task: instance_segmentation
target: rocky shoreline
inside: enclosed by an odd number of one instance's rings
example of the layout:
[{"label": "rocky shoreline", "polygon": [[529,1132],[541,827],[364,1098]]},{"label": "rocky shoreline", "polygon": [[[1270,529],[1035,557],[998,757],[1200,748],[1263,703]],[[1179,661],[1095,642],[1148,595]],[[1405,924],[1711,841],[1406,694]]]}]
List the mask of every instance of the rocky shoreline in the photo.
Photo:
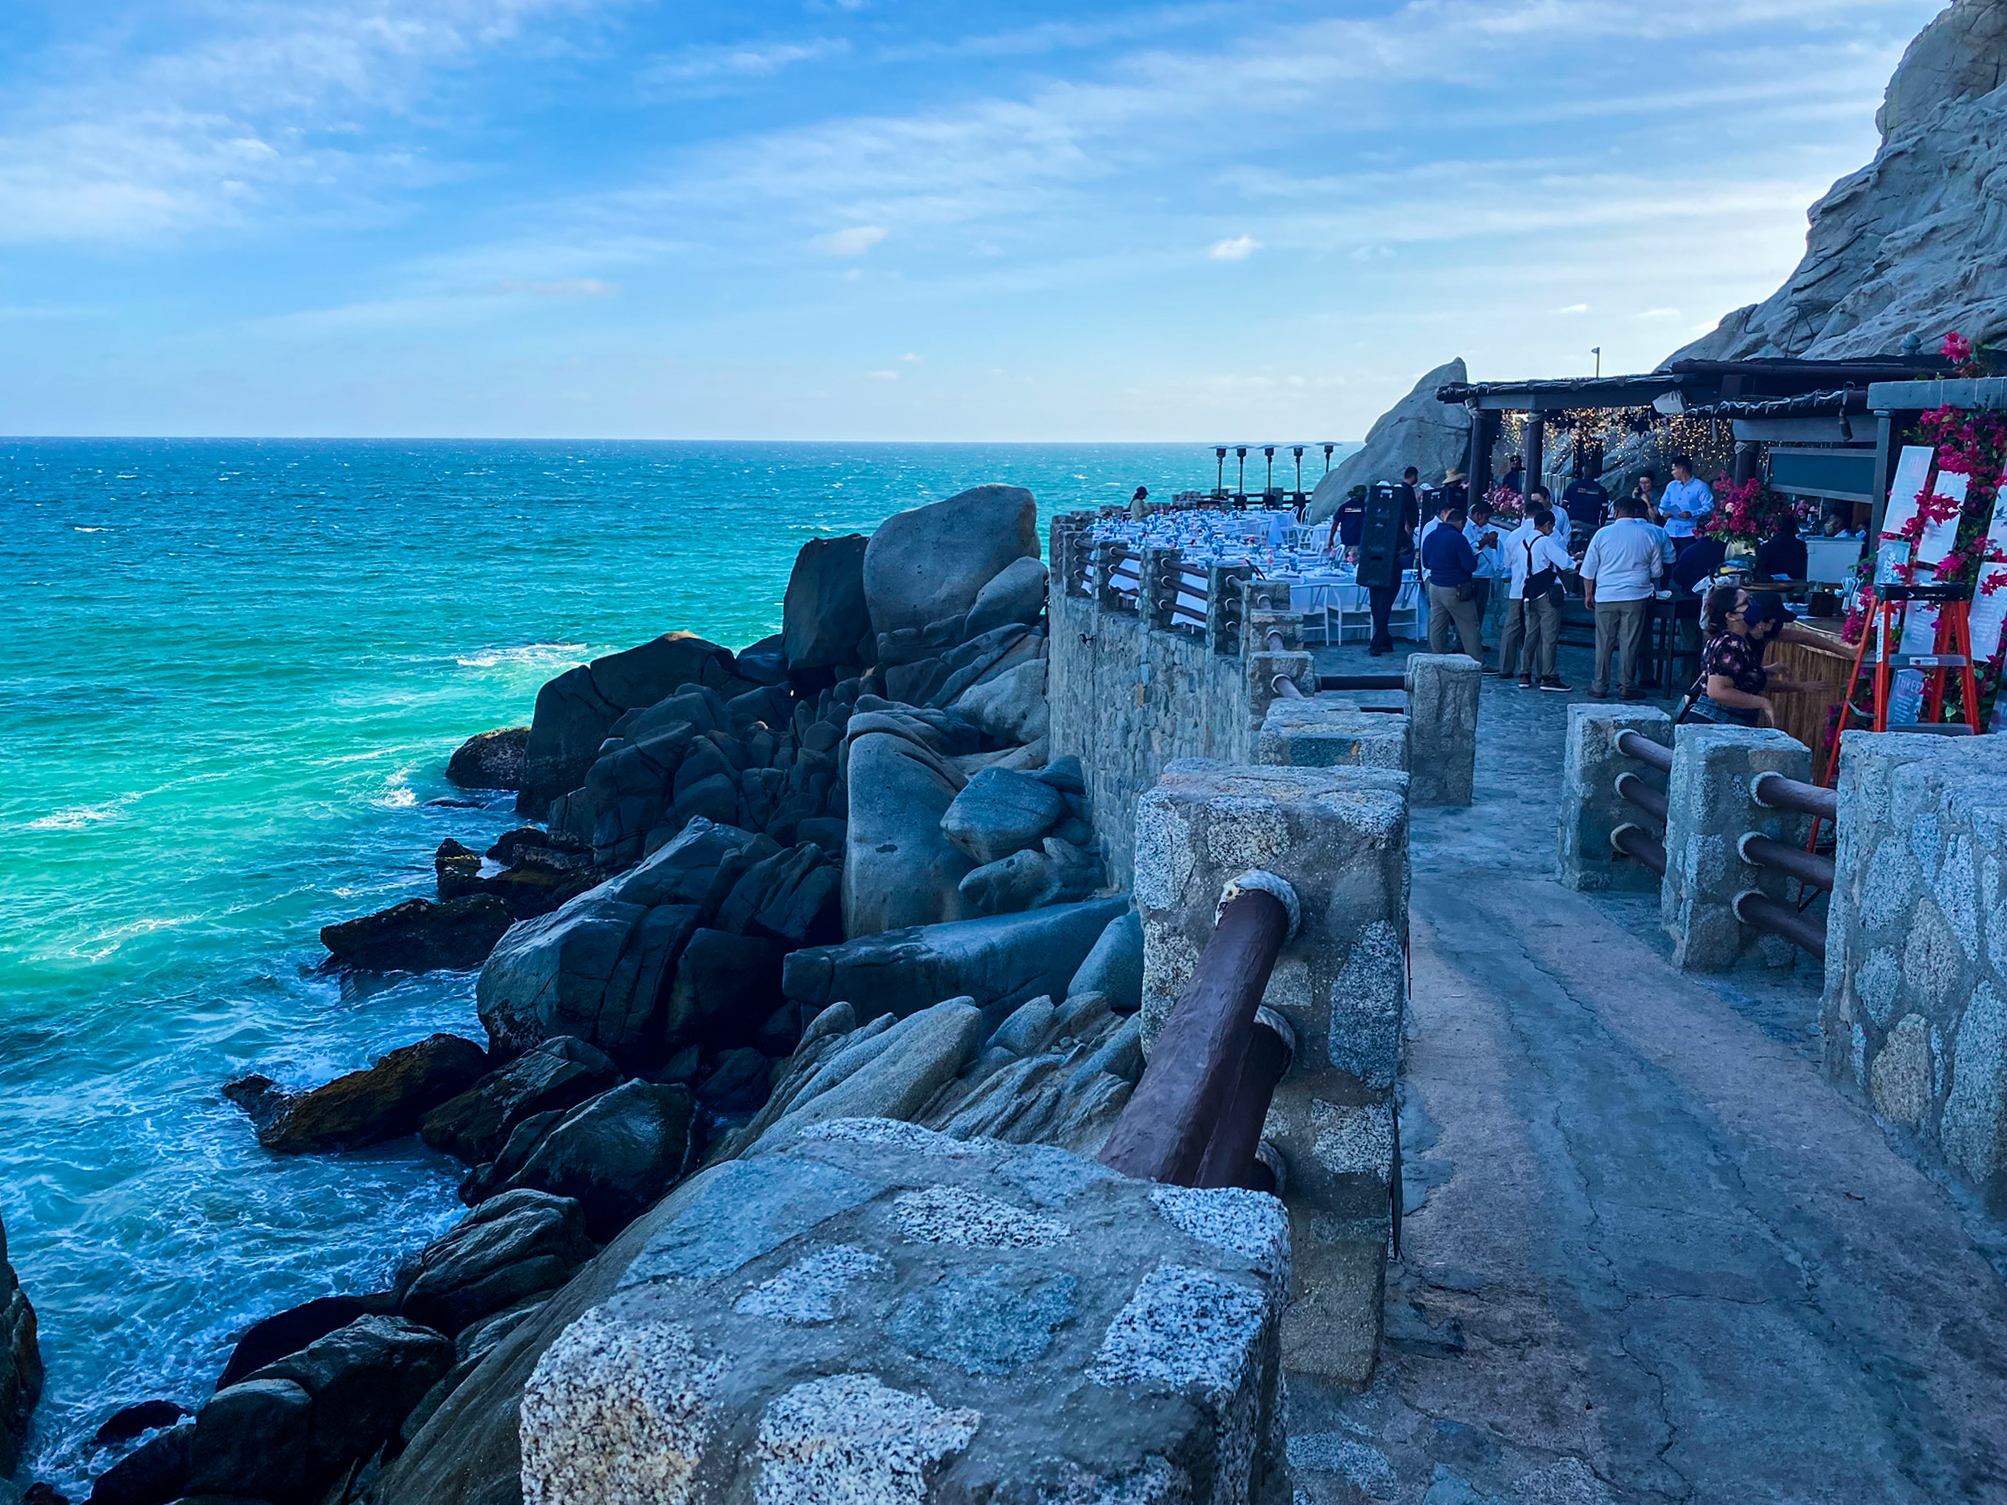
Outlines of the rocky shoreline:
[{"label": "rocky shoreline", "polygon": [[[1142,929],[1126,897],[1108,894],[1080,766],[1046,758],[1046,592],[1032,496],[1017,487],[989,486],[893,516],[873,534],[810,541],[794,562],[779,634],[737,651],[679,632],[575,668],[542,687],[529,725],[475,735],[451,757],[448,779],[469,791],[512,790],[525,823],[479,852],[450,838],[434,854],[437,895],[324,928],[329,968],[368,973],[480,968],[476,996],[485,1042],[433,1033],[325,1085],[294,1093],[257,1074],[223,1085],[271,1154],[332,1153],[411,1137],[464,1163],[465,1218],[400,1271],[390,1289],[319,1299],[263,1319],[242,1334],[212,1396],[190,1415],[173,1400],[143,1400],[105,1419],[90,1501],[118,1505],[228,1498],[242,1505],[517,1498],[514,1397],[576,1300],[596,1299],[592,1271],[690,1174],[835,1118],[896,1117],[951,1135],[1097,1149],[1141,1070]],[[24,1421],[39,1384],[32,1311],[8,1275],[0,1401]],[[38,1483],[25,1498],[62,1498]]]}]

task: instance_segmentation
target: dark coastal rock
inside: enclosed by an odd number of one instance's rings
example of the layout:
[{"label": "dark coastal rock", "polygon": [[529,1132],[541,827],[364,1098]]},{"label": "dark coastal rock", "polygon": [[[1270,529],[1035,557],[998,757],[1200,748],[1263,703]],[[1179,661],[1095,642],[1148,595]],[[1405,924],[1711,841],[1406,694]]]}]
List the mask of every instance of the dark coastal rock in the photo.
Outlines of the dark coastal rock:
[{"label": "dark coastal rock", "polygon": [[1036,775],[1041,781],[1049,784],[1064,794],[1084,798],[1086,791],[1084,768],[1076,755],[1068,755],[1052,761]]},{"label": "dark coastal rock", "polygon": [[696,1083],[695,1096],[707,1109],[720,1114],[740,1114],[758,1109],[767,1099],[773,1067],[773,1061],[756,1049],[741,1047],[722,1051],[710,1070]]},{"label": "dark coastal rock", "polygon": [[689,1088],[679,1085],[664,1086],[632,1080],[573,1110],[544,1135],[525,1165],[509,1179],[508,1190],[534,1189],[578,1201],[590,1235],[604,1242],[659,1199],[694,1162],[697,1137],[693,1132],[694,1102]]},{"label": "dark coastal rock", "polygon": [[300,1094],[285,1092],[268,1078],[253,1075],[228,1084],[223,1092],[252,1118],[261,1146],[278,1154],[347,1149],[413,1134],[425,1114],[466,1089],[488,1069],[487,1054],[470,1041],[442,1033],[391,1052],[371,1066]]},{"label": "dark coastal rock", "polygon": [[402,1309],[408,1317],[441,1332],[456,1334],[485,1317],[562,1286],[596,1251],[577,1201],[529,1189],[504,1193],[481,1203],[461,1223],[422,1252],[416,1277],[404,1294]]},{"label": "dark coastal rock", "polygon": [[11,1473],[19,1460],[21,1445],[34,1407],[43,1389],[44,1371],[39,1352],[36,1315],[8,1260],[4,1226],[0,1226],[0,1479]]},{"label": "dark coastal rock", "polygon": [[958,883],[975,864],[942,833],[941,820],[964,784],[960,774],[943,757],[898,731],[870,731],[857,736],[855,719],[849,749],[849,815],[842,882],[842,905],[845,935],[855,937],[962,918]]},{"label": "dark coastal rock", "polygon": [[191,1420],[147,1440],[99,1475],[93,1482],[88,1505],[166,1505],[186,1494],[191,1448],[196,1428]]},{"label": "dark coastal rock", "polygon": [[777,633],[739,650],[735,657],[734,670],[739,677],[760,684],[779,684],[785,681],[787,674],[783,634]]},{"label": "dark coastal rock", "polygon": [[[263,1368],[232,1389],[275,1384],[297,1385],[309,1398],[311,1418],[304,1482],[309,1490],[323,1489],[347,1462],[368,1457],[395,1433],[401,1420],[454,1363],[454,1343],[438,1331],[399,1317],[366,1316]],[[269,1416],[287,1436],[293,1421],[291,1403],[253,1409],[254,1424],[223,1438],[210,1413],[230,1390],[225,1389],[198,1416],[189,1474],[190,1489],[244,1489],[250,1481],[227,1473],[218,1464],[256,1444],[261,1423]],[[250,1487],[274,1500],[285,1498],[282,1489]]]},{"label": "dark coastal rock", "polygon": [[482,875],[483,861],[481,855],[453,838],[446,838],[436,850],[433,861],[438,898],[442,902],[450,902],[468,895],[487,891]]},{"label": "dark coastal rock", "polygon": [[276,1502],[294,1502],[309,1493],[309,1465],[313,1450],[313,1399],[303,1386],[289,1379],[250,1379],[217,1392],[198,1415],[190,1441],[185,1490],[191,1493],[245,1492]]},{"label": "dark coastal rock", "polygon": [[512,727],[478,734],[464,742],[450,758],[446,772],[448,780],[459,787],[473,789],[515,790],[520,787],[526,749],[530,735],[530,727]]},{"label": "dark coastal rock", "polygon": [[489,894],[475,894],[442,903],[417,898],[372,915],[323,927],[319,937],[330,954],[330,965],[361,970],[422,972],[435,969],[462,970],[479,966],[512,923],[506,904]]},{"label": "dark coastal rock", "polygon": [[566,1035],[545,1042],[473,1084],[470,1088],[431,1111],[422,1122],[421,1133],[427,1144],[474,1166],[494,1159],[517,1124],[538,1113],[569,1109],[611,1087],[619,1080],[616,1066],[605,1054],[586,1042]]},{"label": "dark coastal rock", "polygon": [[680,958],[664,1012],[662,1047],[669,1052],[691,1043],[715,1047],[747,1044],[781,1001],[782,946],[770,939],[702,928],[695,930]]},{"label": "dark coastal rock", "polygon": [[531,919],[557,911],[563,904],[598,885],[605,875],[594,864],[592,853],[549,848],[520,848],[511,869],[481,880],[482,890],[502,900],[513,920]]},{"label": "dark coastal rock", "polygon": [[294,1353],[363,1317],[393,1315],[397,1308],[397,1295],[389,1291],[356,1296],[319,1297],[255,1322],[238,1340],[216,1386],[220,1389],[230,1386],[288,1354]]},{"label": "dark coastal rock", "polygon": [[92,1444],[99,1447],[121,1446],[138,1438],[147,1432],[173,1426],[189,1414],[180,1404],[169,1400],[154,1399],[123,1407],[106,1419],[93,1434]]},{"label": "dark coastal rock", "polygon": [[627,710],[655,705],[688,684],[730,695],[751,687],[735,673],[730,651],[688,634],[668,634],[633,649],[602,657],[559,676],[540,688],[526,746],[517,809],[525,815],[541,816],[555,798],[581,786],[608,732]]},{"label": "dark coastal rock", "polygon": [[545,831],[533,826],[516,827],[500,836],[484,855],[505,865],[513,864],[525,851],[550,848],[552,839]]},{"label": "dark coastal rock", "polygon": [[1033,907],[1051,880],[1050,863],[1042,851],[1018,851],[1007,857],[976,869],[963,878],[958,888],[969,913],[973,915],[997,915],[1021,912]]},{"label": "dark coastal rock", "polygon": [[1034,846],[1069,814],[1063,796],[1053,787],[1027,775],[1005,769],[991,768],[976,772],[941,816],[941,828],[948,841],[979,864],[991,863]]},{"label": "dark coastal rock", "polygon": [[1035,502],[1030,492],[1010,485],[984,485],[938,503],[897,513],[879,526],[863,553],[863,585],[872,627],[882,640],[901,629],[922,630],[932,623],[965,618],[985,586],[1015,560],[1039,557]]},{"label": "dark coastal rock", "polygon": [[1047,665],[1043,659],[1033,659],[967,688],[952,703],[951,709],[1000,743],[1020,745],[1035,742],[1048,735],[1050,716],[1047,694]]},{"label": "dark coastal rock", "polygon": [[805,840],[787,851],[769,856],[748,869],[717,908],[717,926],[742,935],[766,937],[793,947],[841,940],[840,875],[817,844]]},{"label": "dark coastal rock", "polygon": [[833,1002],[848,1000],[863,1021],[888,1013],[904,1017],[947,997],[969,996],[995,1023],[1021,1004],[1040,995],[1063,996],[1073,975],[1112,920],[1128,910],[1126,899],[1107,899],[1057,905],[1024,913],[916,927],[853,939],[837,946],[799,950],[788,955],[783,971],[783,990],[812,1020]]},{"label": "dark coastal rock", "polygon": [[797,554],[783,600],[782,650],[787,669],[796,671],[855,663],[859,644],[873,628],[864,588],[864,562],[869,540],[859,533],[834,538],[809,540]]}]

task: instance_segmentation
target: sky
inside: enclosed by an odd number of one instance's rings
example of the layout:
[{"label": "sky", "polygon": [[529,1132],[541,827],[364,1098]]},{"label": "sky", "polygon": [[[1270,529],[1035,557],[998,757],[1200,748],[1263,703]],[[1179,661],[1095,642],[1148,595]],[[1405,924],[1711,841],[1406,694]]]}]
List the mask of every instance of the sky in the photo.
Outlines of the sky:
[{"label": "sky", "polygon": [[1202,0],[1188,4],[833,0],[6,0],[0,32],[0,434],[1226,441],[1354,440],[1427,369],[1462,355],[1478,380],[1580,374],[1648,369],[1731,310],[1773,292],[1803,253],[1806,206],[1874,154],[1873,112],[1902,49],[1941,0]]}]

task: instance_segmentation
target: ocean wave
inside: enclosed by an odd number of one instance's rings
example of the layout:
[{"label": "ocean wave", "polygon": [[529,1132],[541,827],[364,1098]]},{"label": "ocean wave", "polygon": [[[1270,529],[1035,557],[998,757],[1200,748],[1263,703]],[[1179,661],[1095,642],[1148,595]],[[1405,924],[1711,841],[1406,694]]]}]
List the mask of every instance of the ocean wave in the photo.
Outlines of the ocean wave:
[{"label": "ocean wave", "polygon": [[456,657],[455,661],[460,667],[485,669],[503,666],[532,666],[574,662],[584,657],[589,650],[583,643],[540,643],[480,650],[467,656]]},{"label": "ocean wave", "polygon": [[138,796],[127,795],[99,804],[70,807],[25,823],[25,830],[81,830],[117,819]]},{"label": "ocean wave", "polygon": [[82,533],[93,533],[113,531],[109,526],[96,526],[71,524],[72,530]]}]

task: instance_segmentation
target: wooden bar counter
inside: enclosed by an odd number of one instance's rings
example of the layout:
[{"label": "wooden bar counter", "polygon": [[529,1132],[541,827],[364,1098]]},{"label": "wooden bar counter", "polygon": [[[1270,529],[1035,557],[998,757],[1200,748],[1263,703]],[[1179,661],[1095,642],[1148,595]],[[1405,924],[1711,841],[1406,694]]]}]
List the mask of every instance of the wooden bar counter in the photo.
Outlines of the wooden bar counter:
[{"label": "wooden bar counter", "polygon": [[1825,681],[1831,688],[1821,693],[1781,693],[1773,696],[1777,727],[1807,745],[1813,752],[1815,774],[1823,775],[1827,753],[1825,745],[1830,711],[1843,699],[1847,679],[1852,670],[1855,650],[1841,638],[1841,618],[1808,619],[1801,616],[1797,626],[1830,641],[1830,647],[1780,641],[1770,646],[1765,663],[1803,681]]}]

